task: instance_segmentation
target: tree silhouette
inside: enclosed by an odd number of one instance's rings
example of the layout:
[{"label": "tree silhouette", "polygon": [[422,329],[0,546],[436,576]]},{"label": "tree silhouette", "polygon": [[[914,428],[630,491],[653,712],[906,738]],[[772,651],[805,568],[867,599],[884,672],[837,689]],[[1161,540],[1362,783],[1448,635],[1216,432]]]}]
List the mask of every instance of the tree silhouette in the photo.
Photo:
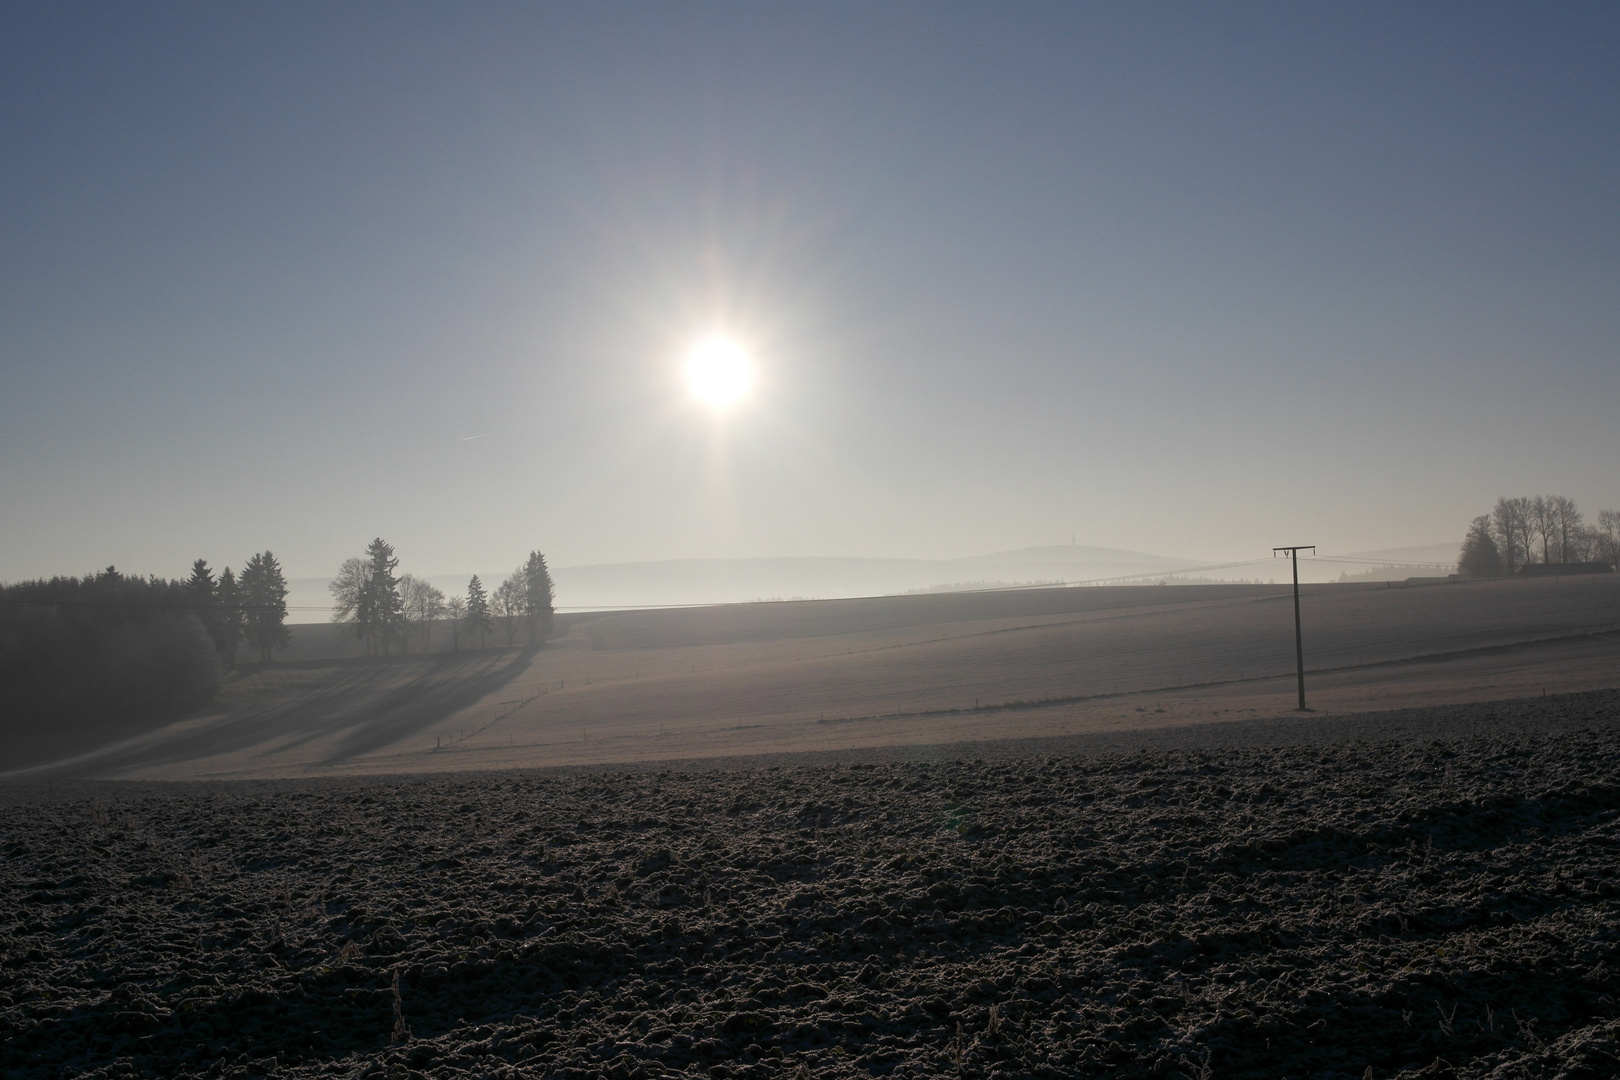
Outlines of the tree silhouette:
[{"label": "tree silhouette", "polygon": [[554,618],[554,586],[544,557],[539,551],[531,551],[523,567],[524,606],[529,625],[530,644],[537,645],[543,643],[552,630]]},{"label": "tree silhouette", "polygon": [[1592,558],[1605,562],[1613,568],[1620,570],[1620,512],[1609,510],[1599,511],[1596,527],[1592,530],[1593,542]]},{"label": "tree silhouette", "polygon": [[271,552],[267,551],[252,556],[243,571],[239,581],[244,612],[244,636],[248,644],[259,651],[263,662],[272,660],[274,649],[290,644],[291,634],[285,626],[287,586],[279,564]]},{"label": "tree silhouette", "polygon": [[1565,496],[1547,496],[1546,501],[1547,513],[1552,532],[1556,538],[1559,563],[1565,563],[1583,560],[1584,554],[1580,551],[1584,517],[1573,500]]},{"label": "tree silhouette", "polygon": [[452,641],[452,651],[458,651],[460,636],[466,629],[466,621],[467,609],[465,599],[459,596],[452,596],[446,601],[444,611]]},{"label": "tree silhouette", "polygon": [[221,626],[218,646],[226,668],[234,667],[237,647],[243,639],[245,627],[245,615],[242,605],[242,595],[238,580],[228,565],[222,572],[218,582],[217,591],[221,614]]},{"label": "tree silhouette", "polygon": [[199,558],[193,563],[191,576],[186,583],[187,590],[196,601],[201,604],[211,603],[216,597],[216,581],[205,559]]},{"label": "tree silhouette", "polygon": [[221,604],[220,587],[206,561],[200,558],[193,563],[191,576],[184,585],[194,614],[207,631],[222,659],[234,650],[234,644],[228,647],[226,641],[226,613]]},{"label": "tree silhouette", "polygon": [[465,624],[469,633],[477,633],[479,637],[479,647],[483,649],[486,636],[493,628],[490,608],[486,594],[478,576],[474,575],[470,580],[466,600]]},{"label": "tree silhouette", "polygon": [[366,630],[380,641],[383,654],[387,655],[389,642],[403,633],[404,612],[399,589],[399,583],[393,572],[399,564],[392,547],[379,537],[374,539],[367,549],[369,575],[366,587],[365,615],[369,623]]},{"label": "tree silhouette", "polygon": [[1532,561],[1530,546],[1531,540],[1530,499],[1523,497],[1499,497],[1492,512],[1495,541],[1506,572],[1515,573],[1521,565]]},{"label": "tree silhouette", "polygon": [[168,720],[206,703],[221,686],[221,658],[201,619],[188,582],[124,574],[110,567],[94,576],[30,581],[0,587],[0,713],[16,726],[55,728],[52,738],[62,737],[69,727],[84,724],[100,728],[127,720]]},{"label": "tree silhouette", "polygon": [[1492,536],[1492,521],[1490,515],[1482,515],[1473,519],[1461,550],[1458,565],[1458,573],[1470,577],[1485,577],[1499,575],[1502,571],[1502,562],[1496,543]]},{"label": "tree silhouette", "polygon": [[404,640],[408,641],[409,632],[413,630],[421,636],[423,652],[429,651],[432,623],[444,615],[446,607],[444,594],[428,582],[406,573],[400,577],[399,590],[406,621],[405,625],[407,632]]},{"label": "tree silhouette", "polygon": [[506,638],[508,647],[513,646],[518,623],[526,614],[526,601],[522,568],[518,572],[504,581],[494,592],[490,598],[493,613],[499,621]]},{"label": "tree silhouette", "polygon": [[369,652],[371,645],[369,630],[371,624],[369,591],[370,565],[366,560],[358,557],[351,557],[342,563],[337,575],[327,586],[333,598],[333,610],[331,618],[333,622],[353,622],[355,626],[355,636],[366,639]]}]

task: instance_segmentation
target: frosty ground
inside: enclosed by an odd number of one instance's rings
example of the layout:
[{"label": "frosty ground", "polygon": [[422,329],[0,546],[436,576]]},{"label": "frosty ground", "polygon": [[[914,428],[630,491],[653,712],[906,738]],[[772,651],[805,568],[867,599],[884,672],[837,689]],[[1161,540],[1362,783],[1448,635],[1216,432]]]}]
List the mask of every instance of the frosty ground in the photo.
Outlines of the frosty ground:
[{"label": "frosty ground", "polygon": [[1620,691],[1279,724],[1213,725],[1092,744],[1071,740],[586,770],[203,784],[41,783],[4,789],[0,871],[0,1074],[7,1076],[1060,1077],[1614,1076],[1620,1069],[1620,880]]}]

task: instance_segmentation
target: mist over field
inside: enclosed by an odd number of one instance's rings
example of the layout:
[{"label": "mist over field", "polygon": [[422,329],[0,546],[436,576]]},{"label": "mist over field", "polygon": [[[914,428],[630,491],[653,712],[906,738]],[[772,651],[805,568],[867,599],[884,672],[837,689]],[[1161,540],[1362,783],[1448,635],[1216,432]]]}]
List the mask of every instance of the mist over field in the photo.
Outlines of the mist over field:
[{"label": "mist over field", "polygon": [[[1288,580],[1288,564],[1268,555],[1238,562],[1209,565],[1182,558],[1072,544],[1046,546],[954,559],[886,559],[806,556],[740,559],[693,559],[554,567],[562,610],[777,601],[1067,585],[1151,584],[1209,580],[1235,582]],[[1459,544],[1447,543],[1306,559],[1301,580],[1324,583],[1348,576],[1378,581],[1444,573],[1455,567]],[[298,623],[323,621],[330,612],[329,578],[289,579],[289,619]],[[470,573],[430,575],[427,580],[449,593],[464,588]]]}]

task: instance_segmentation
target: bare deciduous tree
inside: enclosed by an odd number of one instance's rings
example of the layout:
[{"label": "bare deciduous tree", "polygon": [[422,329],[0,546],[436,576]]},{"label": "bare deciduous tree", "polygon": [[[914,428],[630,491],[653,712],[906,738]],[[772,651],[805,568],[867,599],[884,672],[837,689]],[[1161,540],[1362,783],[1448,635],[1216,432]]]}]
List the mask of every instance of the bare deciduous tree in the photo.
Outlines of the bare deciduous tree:
[{"label": "bare deciduous tree", "polygon": [[1572,499],[1564,496],[1546,496],[1546,502],[1548,517],[1557,545],[1558,562],[1563,563],[1583,561],[1583,554],[1577,549],[1583,523],[1583,516]]},{"label": "bare deciduous tree", "polygon": [[[1511,574],[1525,565],[1537,562],[1537,544],[1540,548],[1540,562],[1547,564],[1603,562],[1620,571],[1620,515],[1613,511],[1600,511],[1595,524],[1588,525],[1582,512],[1568,496],[1547,495],[1530,497],[1498,498],[1489,517],[1491,539],[1495,542],[1504,570]],[[1471,540],[1481,519],[1475,519],[1470,531]]]},{"label": "bare deciduous tree", "polygon": [[1556,532],[1556,528],[1553,510],[1546,496],[1537,495],[1529,499],[1530,520],[1535,534],[1540,540],[1542,548],[1542,563],[1549,564],[1553,561],[1551,547]]},{"label": "bare deciduous tree", "polygon": [[370,563],[365,559],[354,557],[344,561],[337,575],[328,585],[333,598],[333,612],[331,618],[333,622],[356,622],[365,603],[370,575]]},{"label": "bare deciduous tree", "polygon": [[467,609],[465,600],[459,596],[453,596],[446,601],[444,613],[452,639],[452,651],[458,651],[460,637],[466,626]]},{"label": "bare deciduous tree", "polygon": [[1531,560],[1530,547],[1530,520],[1529,499],[1522,497],[1502,497],[1497,499],[1492,515],[1495,539],[1504,568],[1509,573],[1515,573],[1518,568]]},{"label": "bare deciduous tree", "polygon": [[1620,570],[1620,513],[1612,510],[1603,510],[1598,515],[1597,523],[1593,531],[1595,550],[1592,557],[1596,560],[1607,562],[1613,569]]},{"label": "bare deciduous tree", "polygon": [[434,621],[443,617],[446,609],[446,601],[443,593],[431,584],[406,573],[399,579],[399,591],[406,624],[406,631],[403,637],[407,653],[409,636],[414,633],[421,638],[423,652],[428,652],[431,642],[431,628]]},{"label": "bare deciduous tree", "polygon": [[508,647],[514,646],[517,627],[525,612],[525,601],[521,567],[518,572],[504,581],[494,592],[491,597],[491,609],[505,634]]}]

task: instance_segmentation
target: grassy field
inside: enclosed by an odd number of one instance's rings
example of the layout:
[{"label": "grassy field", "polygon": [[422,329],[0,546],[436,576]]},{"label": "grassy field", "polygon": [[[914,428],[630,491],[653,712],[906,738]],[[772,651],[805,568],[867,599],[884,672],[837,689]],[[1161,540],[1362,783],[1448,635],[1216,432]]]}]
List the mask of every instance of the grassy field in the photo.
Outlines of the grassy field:
[{"label": "grassy field", "polygon": [[[1294,708],[1292,608],[1287,587],[1213,585],[1032,590],[579,614],[559,617],[556,637],[539,650],[495,648],[382,659],[355,657],[353,641],[332,627],[297,628],[296,659],[240,674],[209,713],[80,756],[56,770],[80,775],[160,779],[293,776],[481,769],[656,760],[1035,737],[1285,715]],[[1616,685],[1620,646],[1620,579],[1589,578],[1390,589],[1363,585],[1309,586],[1304,593],[1305,646],[1313,716],[1595,689]]]}]

